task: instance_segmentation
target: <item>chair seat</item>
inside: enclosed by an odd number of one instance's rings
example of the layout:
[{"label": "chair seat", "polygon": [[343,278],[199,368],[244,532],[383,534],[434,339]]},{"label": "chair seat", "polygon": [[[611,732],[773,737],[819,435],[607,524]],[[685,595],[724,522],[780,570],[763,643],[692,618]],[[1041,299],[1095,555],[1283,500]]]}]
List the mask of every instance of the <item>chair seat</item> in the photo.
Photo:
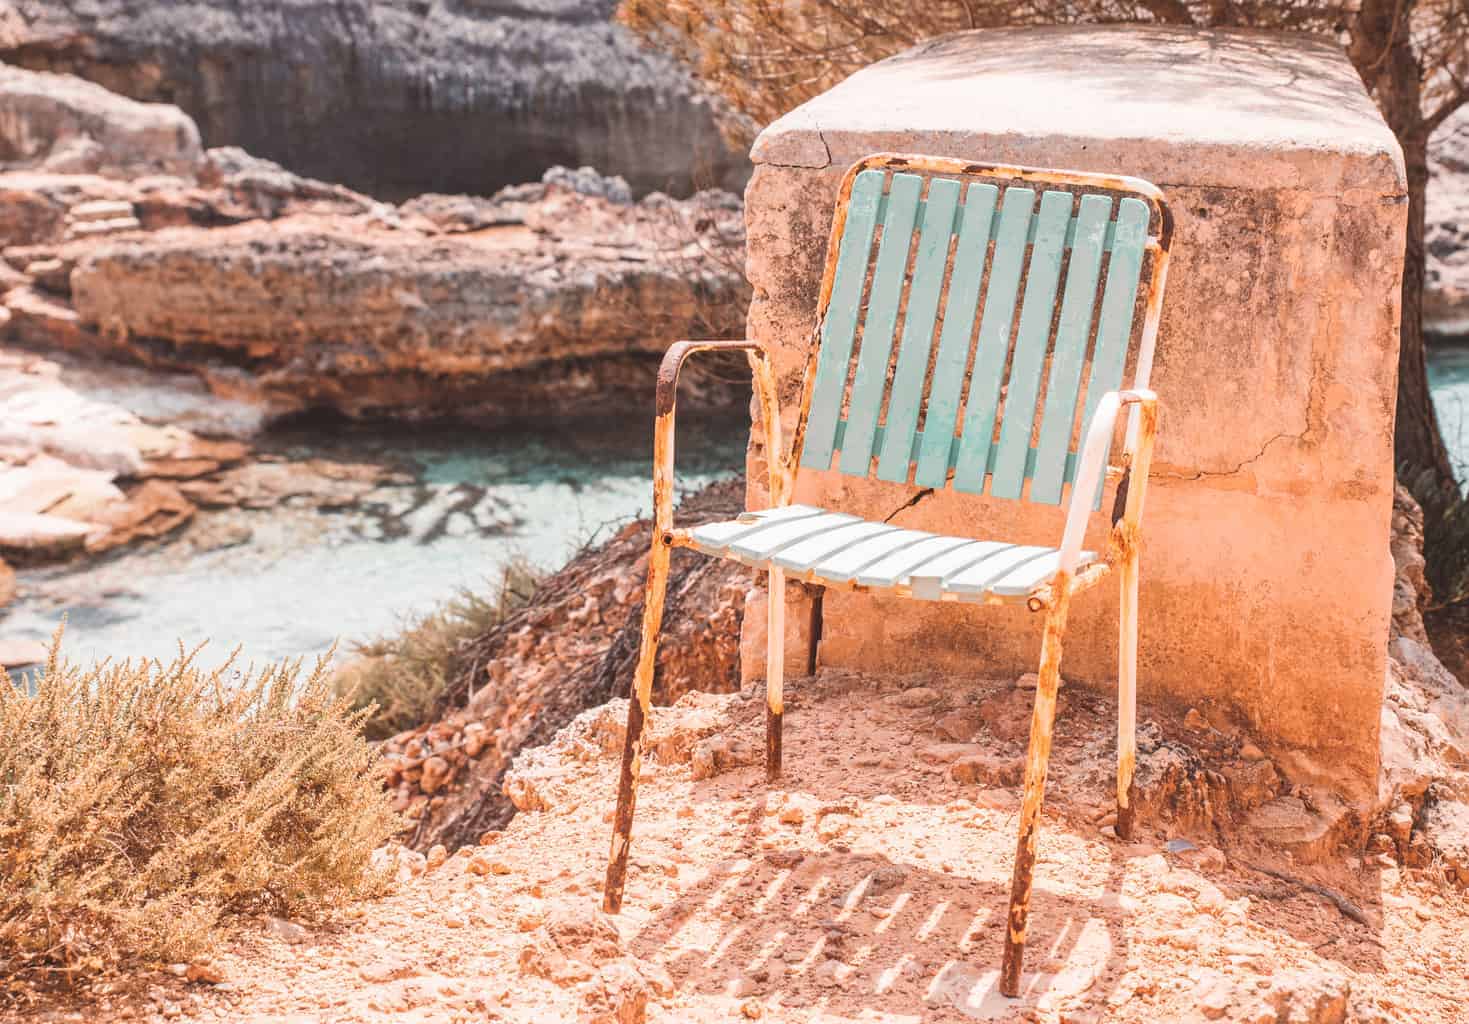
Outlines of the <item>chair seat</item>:
[{"label": "chair seat", "polygon": [[[1058,569],[1059,548],[942,535],[908,529],[806,505],[791,506],[745,513],[735,519],[703,525],[691,531],[690,546],[703,553],[736,560],[756,568],[783,568],[791,578],[835,586],[892,591],[919,599],[986,603],[1024,601],[1033,588],[1048,581]],[[1097,560],[1095,552],[1082,551],[1077,570]]]}]

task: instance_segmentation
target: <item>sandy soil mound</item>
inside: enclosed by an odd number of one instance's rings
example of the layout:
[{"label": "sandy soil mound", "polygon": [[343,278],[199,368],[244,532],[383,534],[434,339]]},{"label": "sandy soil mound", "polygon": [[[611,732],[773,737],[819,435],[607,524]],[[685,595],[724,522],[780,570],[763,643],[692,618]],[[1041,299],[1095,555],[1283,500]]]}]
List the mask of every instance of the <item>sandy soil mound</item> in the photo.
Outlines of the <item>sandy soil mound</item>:
[{"label": "sandy soil mound", "polygon": [[[981,706],[1019,702],[1011,681],[966,680],[939,691],[922,680],[877,680],[830,672],[790,686],[784,785],[767,788],[758,759],[762,704],[754,694],[691,694],[654,717],[653,762],[643,779],[626,908],[616,920],[597,912],[625,703],[588,710],[546,747],[521,754],[505,785],[523,812],[487,845],[444,853],[383,852],[403,880],[395,894],[315,931],[266,920],[207,965],[179,965],[79,1009],[9,1019],[346,1022],[569,1021],[1046,1021],[1448,1022],[1461,1020],[1469,909],[1424,877],[1374,860],[1306,867],[1248,841],[1180,842],[1157,816],[1143,822],[1143,841],[1122,844],[1107,827],[1111,719],[1106,699],[1066,687],[1041,843],[1024,998],[1011,1002],[994,994],[1018,806],[1011,768],[1020,744],[1000,737]],[[966,710],[976,714],[973,746],[949,741],[941,723]]]}]

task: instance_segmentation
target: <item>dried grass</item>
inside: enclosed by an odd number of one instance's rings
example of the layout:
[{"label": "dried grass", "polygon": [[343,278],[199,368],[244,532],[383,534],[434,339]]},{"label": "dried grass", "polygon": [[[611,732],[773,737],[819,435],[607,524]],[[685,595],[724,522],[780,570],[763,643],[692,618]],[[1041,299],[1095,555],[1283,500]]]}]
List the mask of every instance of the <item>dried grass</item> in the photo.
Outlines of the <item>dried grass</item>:
[{"label": "dried grass", "polygon": [[183,650],[173,662],[105,663],[84,669],[59,658],[59,631],[48,662],[27,693],[8,679],[0,683],[0,950],[1,973],[76,976],[137,960],[185,960],[207,947],[228,914],[261,911],[309,918],[343,902],[377,891],[383,882],[369,867],[370,856],[398,827],[375,769],[376,753],[360,732],[365,713],[334,693],[322,660],[302,681],[298,662],[242,673],[230,664],[206,672]]},{"label": "dried grass", "polygon": [[437,698],[465,666],[461,663],[474,641],[493,629],[530,601],[543,577],[526,562],[517,558],[503,568],[498,592],[487,598],[465,590],[440,609],[407,626],[401,633],[358,645],[359,659],[340,668],[332,681],[337,693],[351,700],[354,707],[369,711],[364,730],[370,739],[383,739],[430,721]]}]

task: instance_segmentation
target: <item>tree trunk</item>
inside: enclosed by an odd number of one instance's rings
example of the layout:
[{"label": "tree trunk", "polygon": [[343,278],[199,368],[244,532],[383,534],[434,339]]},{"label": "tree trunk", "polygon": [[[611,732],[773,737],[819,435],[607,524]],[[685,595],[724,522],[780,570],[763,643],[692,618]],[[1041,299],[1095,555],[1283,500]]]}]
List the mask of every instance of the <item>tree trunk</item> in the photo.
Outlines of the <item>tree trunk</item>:
[{"label": "tree trunk", "polygon": [[1411,21],[1414,7],[1412,0],[1365,0],[1351,27],[1350,57],[1404,150],[1409,206],[1401,310],[1399,377],[1395,435],[1396,475],[1425,508],[1425,548],[1431,576],[1444,577],[1434,571],[1436,561],[1442,568],[1454,543],[1444,535],[1446,516],[1458,505],[1459,489],[1428,389],[1422,309],[1426,265],[1425,242],[1428,131],[1422,109],[1420,68],[1412,47]]}]

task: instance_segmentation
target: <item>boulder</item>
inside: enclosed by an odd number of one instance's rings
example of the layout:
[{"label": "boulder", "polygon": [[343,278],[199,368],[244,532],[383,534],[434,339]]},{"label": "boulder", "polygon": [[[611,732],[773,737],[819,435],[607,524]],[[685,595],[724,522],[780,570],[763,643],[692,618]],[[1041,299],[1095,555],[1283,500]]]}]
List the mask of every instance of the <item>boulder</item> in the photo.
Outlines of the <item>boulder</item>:
[{"label": "boulder", "polygon": [[394,199],[427,191],[488,193],[505,184],[536,179],[548,166],[592,164],[624,175],[639,192],[668,187],[685,194],[699,181],[741,188],[748,163],[727,146],[716,122],[716,106],[670,56],[643,47],[625,28],[612,22],[613,0],[524,0],[406,4],[392,0],[296,0],[286,5],[237,0],[165,0],[142,5],[110,0],[77,5],[44,0],[7,0],[12,16],[0,38],[0,61],[83,76],[127,97],[176,103],[196,119],[208,145],[238,145],[306,173]]},{"label": "boulder", "polygon": [[[277,414],[324,407],[352,416],[497,418],[544,415],[548,406],[581,413],[645,406],[657,360],[668,343],[678,338],[739,334],[748,293],[740,268],[742,217],[737,197],[708,191],[684,202],[657,195],[632,204],[563,185],[537,185],[508,190],[490,204],[501,220],[482,230],[446,234],[424,217],[405,217],[391,207],[358,216],[314,214],[214,229],[172,228],[95,245],[62,247],[58,258],[76,257],[70,281],[76,322],[60,307],[50,315],[65,343],[123,353],[150,364],[197,371],[218,395],[249,400]],[[27,301],[17,308],[39,334],[44,300],[20,289]]]},{"label": "boulder", "polygon": [[198,130],[193,121],[177,107],[162,103],[141,103],[70,75],[37,73],[0,65],[0,167],[125,177],[150,174],[192,174],[204,158]]}]

